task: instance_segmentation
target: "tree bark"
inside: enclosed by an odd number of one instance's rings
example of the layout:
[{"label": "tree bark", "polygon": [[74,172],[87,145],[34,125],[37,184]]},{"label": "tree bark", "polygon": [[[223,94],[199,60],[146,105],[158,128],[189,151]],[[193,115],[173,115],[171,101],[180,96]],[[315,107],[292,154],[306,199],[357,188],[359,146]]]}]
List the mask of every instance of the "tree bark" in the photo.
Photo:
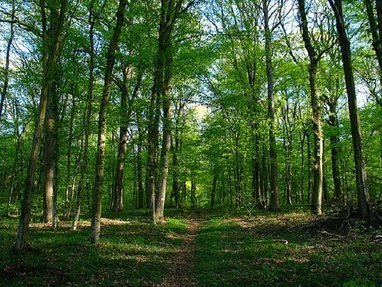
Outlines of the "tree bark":
[{"label": "tree bark", "polygon": [[217,183],[218,175],[217,177],[216,171],[213,177],[212,188],[211,193],[211,197],[210,204],[211,208],[214,208],[215,204],[216,191]]},{"label": "tree bark", "polygon": [[[44,159],[45,167],[44,165],[43,186],[43,221],[46,223],[53,223],[54,195],[57,191],[56,180],[56,165],[58,150],[57,143],[58,145],[57,136],[58,114],[57,83],[54,83],[48,98],[47,115],[45,122],[45,146]],[[54,76],[55,80],[58,76]]]},{"label": "tree bark", "polygon": [[2,118],[5,100],[8,92],[9,79],[10,61],[12,44],[14,39],[14,31],[15,9],[15,1],[12,1],[12,7],[10,27],[10,34],[9,38],[7,42],[6,51],[5,65],[4,72],[4,81],[0,97],[0,123],[1,125],[1,120]]},{"label": "tree bark", "polygon": [[323,182],[323,137],[321,125],[321,108],[320,101],[317,90],[316,78],[318,65],[320,59],[315,48],[314,47],[309,33],[307,15],[305,8],[305,0],[298,0],[298,5],[300,17],[300,28],[301,26],[303,40],[310,60],[309,68],[310,97],[312,112],[312,126],[314,138],[314,152],[313,175],[312,205],[311,207],[313,214],[320,215],[322,214],[322,204]]},{"label": "tree bark", "polygon": [[334,185],[334,196],[336,201],[341,205],[345,205],[345,199],[343,191],[341,179],[340,162],[340,158],[341,150],[339,144],[340,144],[339,129],[339,124],[337,114],[337,99],[332,98],[328,103],[329,109],[329,125],[333,128],[332,132],[330,136],[331,147],[332,169],[332,173]]},{"label": "tree bark", "polygon": [[88,152],[89,144],[90,128],[92,112],[92,106],[94,94],[94,84],[95,78],[94,74],[95,68],[95,58],[94,35],[94,30],[96,22],[96,17],[94,17],[94,0],[90,1],[88,24],[89,22],[89,35],[88,33],[89,41],[89,78],[87,94],[86,107],[85,115],[83,124],[84,128],[83,137],[83,141],[82,160],[80,166],[80,171],[79,180],[76,197],[76,211],[72,223],[71,230],[76,230],[78,223],[81,211],[81,207],[83,194],[83,191],[87,185]]},{"label": "tree bark", "polygon": [[290,110],[288,98],[285,105],[282,109],[282,115],[284,124],[284,128],[283,144],[285,156],[285,185],[284,189],[285,199],[287,204],[290,205],[292,204],[292,172],[291,168],[292,152],[292,129],[289,116]]},{"label": "tree bark", "polygon": [[[34,130],[33,137],[32,146],[29,160],[26,180],[22,202],[20,219],[17,234],[15,245],[15,249],[19,252],[23,250],[28,241],[29,226],[30,218],[32,193],[34,186],[34,177],[39,160],[41,136],[43,130],[48,102],[49,96],[55,80],[54,78],[58,60],[62,46],[62,34],[66,15],[67,1],[61,0],[59,5],[47,5],[44,0],[40,0],[40,4],[43,30],[43,54],[42,59],[43,71],[42,88],[40,98],[38,117]],[[46,6],[50,9],[49,22],[49,29],[47,29],[47,21]]]},{"label": "tree bark", "polygon": [[171,146],[172,114],[171,110],[170,87],[170,81],[172,76],[171,72],[172,68],[172,56],[170,56],[165,63],[165,75],[164,79],[162,96],[163,108],[163,136],[162,140],[161,161],[161,173],[160,188],[158,194],[158,199],[156,209],[156,221],[159,222],[164,221],[164,211],[167,188],[167,183],[169,167],[169,153]]},{"label": "tree bark", "polygon": [[367,176],[363,151],[361,130],[359,117],[358,113],[356,92],[352,64],[350,43],[346,31],[341,0],[328,0],[336,17],[336,24],[342,57],[343,67],[345,76],[345,80],[348,99],[348,105],[350,117],[351,128],[356,176],[356,185],[358,201],[358,208],[360,216],[365,219],[370,218],[370,199],[367,180]]},{"label": "tree bark", "polygon": [[197,207],[196,190],[196,176],[194,172],[192,170],[191,173],[191,190],[190,194],[191,202],[191,208],[195,208]]},{"label": "tree bark", "polygon": [[179,172],[180,174],[179,167],[180,169],[179,162],[179,157],[181,150],[181,132],[179,127],[181,124],[183,120],[184,103],[180,102],[179,103],[178,107],[176,110],[175,128],[174,132],[173,147],[173,182],[172,193],[174,197],[175,203],[175,207],[178,208],[180,207],[180,187]]},{"label": "tree bark", "polygon": [[259,139],[259,135],[256,133],[258,132],[256,127],[253,127],[253,141],[254,145],[252,157],[252,164],[253,162],[252,169],[252,197],[255,204],[261,207],[264,207],[264,201],[262,197],[261,191],[260,178],[260,160]]},{"label": "tree bark", "polygon": [[140,88],[141,83],[142,75],[141,71],[138,71],[137,77],[137,81],[133,91],[131,97],[129,97],[128,84],[131,82],[133,73],[131,65],[128,65],[123,68],[123,80],[120,85],[121,95],[120,132],[119,139],[117,160],[115,174],[115,180],[113,188],[113,193],[112,210],[115,212],[119,212],[123,210],[124,193],[123,190],[124,164],[126,156],[126,152],[128,137],[128,127],[133,109],[133,104],[138,93]]},{"label": "tree bark", "polygon": [[104,81],[102,96],[98,121],[98,137],[97,152],[94,189],[92,211],[91,234],[90,239],[92,243],[97,243],[100,238],[102,201],[102,191],[104,175],[105,156],[106,138],[106,113],[110,98],[113,68],[115,63],[115,52],[117,48],[123,25],[127,0],[120,0],[116,16],[116,23],[106,56],[106,63]]},{"label": "tree bark", "polygon": [[[183,0],[172,1],[168,0],[162,0],[161,5],[158,42],[157,59],[154,77],[154,82],[149,115],[149,121],[150,125],[149,132],[149,150],[148,187],[153,200],[151,203],[152,207],[152,223],[155,224],[159,221],[164,221],[164,210],[166,195],[169,164],[169,153],[171,146],[171,113],[170,84],[172,77],[173,59],[173,55],[171,39],[174,26],[179,15],[193,3],[193,1],[189,2],[186,8],[182,9]],[[163,112],[163,128],[162,147],[160,161],[160,178],[156,178],[156,159],[157,149],[156,145],[158,141],[159,111],[159,99],[161,100]],[[155,185],[158,181],[158,196],[156,199],[155,190]]]},{"label": "tree bark", "polygon": [[141,126],[140,116],[140,112],[138,110],[137,113],[138,134],[137,153],[137,182],[138,202],[138,206],[137,204],[138,209],[142,209],[144,206],[144,201],[143,172],[142,158],[143,148],[143,130]]},{"label": "tree bark", "polygon": [[[378,25],[375,18],[373,4],[371,0],[363,0],[364,4],[366,8],[366,11],[368,18],[370,30],[372,37],[372,46],[375,52],[379,67],[379,76],[380,84],[382,87],[382,47],[381,36],[380,32],[378,28]],[[377,9],[377,18],[379,16],[378,12],[382,12],[382,6]],[[377,6],[378,6],[378,2],[382,2],[382,1],[378,0],[376,0]],[[382,14],[381,15],[381,21],[382,19]],[[378,11],[378,9],[381,9],[380,11]],[[381,24],[381,29],[382,27],[382,22]]]},{"label": "tree bark", "polygon": [[269,13],[268,0],[263,0],[263,5],[265,36],[265,48],[266,66],[267,82],[268,108],[269,130],[268,139],[269,137],[269,148],[270,170],[270,204],[269,206],[270,210],[276,211],[280,209],[279,198],[278,175],[277,160],[277,156],[275,134],[275,119],[274,96],[274,83],[273,74],[272,51],[272,33],[269,26]]}]

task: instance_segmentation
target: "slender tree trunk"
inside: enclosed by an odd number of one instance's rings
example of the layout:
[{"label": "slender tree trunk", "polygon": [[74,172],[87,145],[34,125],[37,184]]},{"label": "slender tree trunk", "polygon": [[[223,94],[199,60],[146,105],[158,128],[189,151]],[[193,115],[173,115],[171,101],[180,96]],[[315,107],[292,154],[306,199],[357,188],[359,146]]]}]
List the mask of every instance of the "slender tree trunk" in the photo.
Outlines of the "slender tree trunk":
[{"label": "slender tree trunk", "polygon": [[[154,74],[154,81],[150,101],[150,106],[148,114],[148,130],[147,147],[148,157],[146,181],[146,190],[147,198],[150,198],[151,220],[152,224],[156,225],[156,194],[155,190],[157,179],[157,156],[158,152],[159,130],[159,126],[160,108],[159,104],[161,91],[161,85],[163,81],[163,71],[164,67],[163,52],[163,33],[160,32],[163,25],[161,22],[159,30],[159,43]],[[165,21],[165,19],[161,19],[161,21]]]},{"label": "slender tree trunk", "polygon": [[287,100],[286,105],[282,109],[282,115],[284,126],[284,130],[283,143],[285,158],[285,184],[284,189],[285,199],[287,204],[290,205],[292,204],[292,184],[291,165],[292,143],[292,129],[289,117],[289,111],[290,111],[288,99]]},{"label": "slender tree trunk", "polygon": [[261,176],[262,186],[262,196],[264,204],[264,207],[267,208],[270,204],[271,197],[270,199],[269,196],[269,173],[270,169],[267,162],[268,157],[267,154],[269,154],[265,146],[263,146],[263,151],[261,164],[262,168]]},{"label": "slender tree trunk", "polygon": [[330,136],[331,147],[332,169],[332,173],[334,184],[334,192],[335,200],[341,205],[345,205],[345,198],[343,192],[342,184],[341,180],[340,163],[340,158],[341,150],[339,144],[340,144],[339,131],[339,125],[337,115],[337,100],[328,103],[329,107],[330,116],[329,117],[329,124],[333,130]]},{"label": "slender tree trunk", "polygon": [[190,194],[191,202],[191,208],[195,208],[197,207],[196,192],[196,176],[194,172],[192,170],[191,175],[191,190]]},{"label": "slender tree trunk", "polygon": [[300,24],[302,31],[302,35],[306,49],[308,53],[310,62],[309,67],[310,96],[312,112],[312,124],[314,139],[314,152],[313,175],[313,180],[312,203],[311,209],[314,214],[318,215],[322,215],[322,203],[323,181],[323,138],[321,124],[321,117],[320,112],[321,108],[320,101],[317,90],[316,80],[318,61],[319,63],[319,57],[312,43],[311,38],[309,33],[307,15],[305,8],[305,0],[298,0],[298,5],[300,17]]},{"label": "slender tree trunk", "polygon": [[2,118],[5,100],[8,92],[9,79],[10,61],[12,44],[14,39],[14,31],[15,9],[15,1],[12,1],[11,23],[10,24],[10,35],[7,43],[6,52],[5,64],[4,73],[4,81],[0,97],[0,123],[1,125],[1,120]]},{"label": "slender tree trunk", "polygon": [[49,17],[51,25],[47,31],[47,15],[46,13],[45,0],[40,1],[41,9],[43,32],[43,77],[42,88],[40,98],[38,117],[34,130],[31,152],[29,159],[26,181],[22,202],[20,220],[15,245],[15,249],[20,252],[24,248],[28,241],[29,226],[31,211],[31,205],[32,193],[34,185],[34,177],[37,167],[39,159],[41,136],[43,130],[48,102],[49,95],[54,83],[56,73],[58,59],[61,51],[62,43],[62,35],[65,19],[67,0],[60,0],[60,7],[48,7],[51,9]]},{"label": "slender tree trunk", "polygon": [[240,134],[237,130],[234,134],[234,142],[235,140],[234,149],[235,170],[234,174],[235,176],[235,206],[236,208],[240,208],[242,203],[242,192],[240,168],[241,160],[239,141],[240,139]]},{"label": "slender tree trunk", "polygon": [[127,0],[120,0],[116,16],[116,23],[106,56],[106,64],[103,89],[98,122],[98,137],[97,152],[95,177],[92,212],[91,234],[90,241],[97,244],[100,236],[101,222],[101,215],[102,191],[104,175],[105,156],[106,138],[106,113],[109,102],[111,90],[113,68],[115,63],[115,52],[117,48],[123,25]]},{"label": "slender tree trunk", "polygon": [[365,162],[362,143],[362,139],[360,123],[358,112],[357,103],[356,92],[352,64],[350,44],[346,31],[341,0],[328,0],[336,17],[336,23],[339,41],[341,50],[343,66],[345,77],[346,88],[348,97],[348,105],[350,117],[351,128],[356,176],[356,185],[358,201],[358,207],[360,215],[364,218],[370,218],[370,199],[367,180],[367,175],[365,166]]},{"label": "slender tree trunk", "polygon": [[180,125],[182,121],[183,115],[184,104],[180,102],[176,112],[175,128],[174,133],[173,156],[173,185],[172,192],[174,196],[175,202],[175,207],[178,208],[180,207],[180,196],[179,173],[179,156],[181,149],[181,137],[179,129],[179,125]]},{"label": "slender tree trunk", "polygon": [[300,181],[300,199],[299,197],[300,203],[303,203],[304,201],[304,189],[305,171],[305,155],[304,151],[305,141],[305,134],[303,130],[301,133],[300,143],[301,155],[301,156]]},{"label": "slender tree trunk", "polygon": [[26,127],[26,123],[24,123],[24,127],[22,132],[20,134],[19,130],[20,126],[19,121],[19,117],[20,115],[19,106],[16,99],[14,103],[16,117],[15,126],[15,133],[17,136],[17,141],[16,143],[14,161],[12,166],[12,170],[10,183],[11,183],[9,190],[9,195],[7,207],[7,213],[9,216],[10,212],[10,206],[11,204],[16,202],[16,200],[15,200],[18,196],[18,192],[15,192],[16,188],[16,179],[18,174],[18,170],[17,169],[19,164],[22,166],[19,162],[22,157],[21,143],[22,135],[24,134]]},{"label": "slender tree trunk", "polygon": [[215,173],[213,177],[213,181],[212,185],[211,196],[210,204],[211,208],[214,208],[215,204],[216,190],[217,185],[217,181],[218,177],[216,173]]},{"label": "slender tree trunk", "polygon": [[312,189],[312,172],[311,165],[312,167],[311,160],[312,156],[311,149],[311,140],[310,133],[306,131],[307,147],[307,157],[308,175],[308,187],[307,196],[307,200],[310,204],[311,201]]},{"label": "slender tree trunk", "polygon": [[156,221],[159,222],[164,221],[164,211],[167,188],[167,184],[169,167],[169,154],[171,146],[171,140],[172,118],[170,92],[170,86],[172,59],[168,60],[170,61],[166,61],[164,88],[162,95],[163,109],[163,134],[161,156],[161,173],[160,186],[158,194],[158,199],[156,209]]},{"label": "slender tree trunk", "polygon": [[53,198],[57,188],[56,183],[56,172],[57,150],[57,134],[58,108],[57,89],[56,84],[53,84],[52,90],[48,98],[47,116],[45,122],[45,146],[44,159],[45,167],[44,165],[43,188],[43,201],[44,205],[43,212],[43,218],[44,222],[49,223],[53,223],[53,210],[54,200]]},{"label": "slender tree trunk", "polygon": [[123,210],[124,204],[124,189],[123,191],[124,183],[124,168],[125,164],[126,152],[128,137],[128,126],[129,122],[128,107],[129,103],[128,89],[127,84],[131,81],[132,75],[132,68],[130,65],[123,68],[123,83],[121,86],[121,97],[120,126],[118,148],[118,152],[115,171],[115,176],[112,194],[112,205],[111,209],[115,212],[119,212]]},{"label": "slender tree trunk", "polygon": [[288,205],[292,205],[292,195],[291,197],[292,189],[292,184],[291,179],[292,181],[291,168],[291,145],[289,139],[285,139],[284,143],[285,157],[285,194],[286,202]]},{"label": "slender tree trunk", "polygon": [[[142,209],[144,206],[144,197],[143,176],[142,156],[143,150],[142,151],[143,144],[143,131],[139,124],[141,124],[139,119],[137,120],[138,124],[138,133],[137,154],[137,182],[138,202],[138,206],[137,204],[138,209]],[[138,118],[141,115],[137,115]],[[139,114],[139,112],[136,113]]]},{"label": "slender tree trunk", "polygon": [[113,195],[112,210],[115,212],[119,212],[123,210],[123,204],[124,194],[123,189],[124,167],[128,137],[128,127],[133,109],[133,104],[136,97],[138,93],[140,87],[142,76],[141,70],[138,73],[137,78],[137,82],[135,86],[131,97],[128,96],[128,85],[131,81],[132,77],[132,68],[130,65],[123,68],[123,81],[120,85],[121,95],[122,93],[121,102],[121,110],[120,119],[121,123],[119,140],[117,161],[115,173],[115,179],[113,191]]},{"label": "slender tree trunk", "polygon": [[263,0],[263,8],[265,28],[265,43],[266,65],[267,82],[268,104],[269,132],[269,143],[270,173],[270,195],[271,195],[269,208],[274,211],[278,210],[280,208],[279,201],[278,173],[277,162],[277,156],[275,134],[274,129],[275,122],[274,93],[273,66],[272,61],[272,36],[271,31],[269,25],[269,13],[268,0]]},{"label": "slender tree trunk", "polygon": [[264,207],[264,202],[262,197],[261,196],[260,175],[260,164],[259,137],[257,133],[257,129],[256,129],[252,132],[254,132],[253,139],[254,145],[252,163],[253,161],[252,174],[252,196],[255,203],[261,207]]},{"label": "slender tree trunk", "polygon": [[95,58],[94,35],[94,30],[96,19],[94,16],[94,0],[90,1],[89,16],[89,20],[88,18],[89,26],[89,78],[87,96],[85,116],[83,126],[84,126],[83,141],[82,161],[81,162],[79,180],[76,197],[76,211],[72,223],[72,230],[76,230],[78,223],[81,211],[83,192],[88,183],[87,180],[88,154],[89,144],[90,128],[92,112],[92,106],[94,94],[94,84],[95,78],[94,74],[95,68]]},{"label": "slender tree trunk", "polygon": [[[382,48],[381,35],[374,15],[374,11],[373,4],[371,0],[364,0],[364,5],[365,5],[369,23],[369,25],[372,37],[372,46],[376,54],[377,59],[379,66],[379,77],[381,87],[382,85]],[[378,15],[379,17],[378,12],[382,12],[382,7],[379,7],[380,11],[377,10],[377,17]],[[382,1],[378,0],[376,0],[377,3]]]},{"label": "slender tree trunk", "polygon": [[[71,144],[73,140],[73,126],[75,114],[76,103],[76,99],[77,98],[73,97],[72,102],[72,107],[70,115],[69,130],[68,140],[69,144],[67,147],[67,151],[66,158],[67,156],[66,165],[66,177],[65,200],[64,217],[68,219],[70,215],[68,214],[70,202],[70,194],[71,180],[70,182],[71,174],[71,159],[72,155],[71,150],[72,152]],[[75,94],[74,90],[73,92],[73,96]],[[72,89],[75,90],[75,88]]]}]

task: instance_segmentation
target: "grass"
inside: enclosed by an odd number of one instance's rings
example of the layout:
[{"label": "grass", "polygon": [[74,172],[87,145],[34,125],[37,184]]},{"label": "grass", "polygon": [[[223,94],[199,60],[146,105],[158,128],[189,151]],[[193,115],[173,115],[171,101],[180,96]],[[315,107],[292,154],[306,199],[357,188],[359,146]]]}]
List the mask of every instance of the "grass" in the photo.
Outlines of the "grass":
[{"label": "grass", "polygon": [[146,217],[133,215],[129,217],[124,216],[123,220],[106,220],[102,228],[102,234],[100,242],[95,247],[88,243],[89,227],[83,225],[77,232],[62,227],[55,232],[40,224],[32,225],[30,235],[31,247],[21,256],[16,256],[9,252],[13,242],[17,224],[17,219],[0,219],[0,286],[55,286],[59,285],[82,286],[150,286],[160,283],[166,273],[171,257],[180,245],[185,237],[186,225],[182,219],[174,218],[169,218],[165,225],[157,226],[152,226],[146,221]]},{"label": "grass", "polygon": [[326,232],[311,231],[308,227],[313,218],[306,213],[301,212],[297,213],[290,212],[285,214],[269,214],[263,213],[252,218],[238,217],[234,218],[220,217],[213,217],[202,226],[197,243],[198,248],[196,272],[198,280],[200,286],[382,286],[382,247],[380,243],[370,241],[370,234],[363,234],[358,231],[354,231],[354,236],[348,236],[344,237]]},{"label": "grass", "polygon": [[199,218],[201,224],[196,240],[196,247],[191,272],[198,282],[198,286],[382,286],[382,243],[374,240],[376,234],[381,234],[381,230],[369,228],[362,225],[354,226],[350,235],[337,234],[310,225],[317,220],[304,210],[297,211],[289,210],[283,213],[255,212],[253,216],[231,211],[213,211],[199,210],[195,212],[168,210],[166,224],[158,226],[150,226],[147,212],[136,212],[128,214],[104,214],[101,239],[97,247],[88,243],[89,229],[88,222],[82,222],[78,231],[71,231],[65,222],[61,222],[60,228],[55,233],[41,223],[33,223],[30,234],[31,245],[22,256],[16,256],[9,251],[13,243],[18,219],[0,218],[0,286],[151,286],[159,284],[167,274],[175,256],[187,235],[186,217],[192,216]]}]

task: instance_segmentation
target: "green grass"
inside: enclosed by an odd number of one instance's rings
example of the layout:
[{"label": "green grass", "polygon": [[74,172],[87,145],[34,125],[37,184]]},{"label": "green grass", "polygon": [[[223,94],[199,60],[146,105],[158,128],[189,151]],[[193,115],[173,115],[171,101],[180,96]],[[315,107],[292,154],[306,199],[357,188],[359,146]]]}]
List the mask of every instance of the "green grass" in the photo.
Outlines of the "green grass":
[{"label": "green grass", "polygon": [[191,273],[197,281],[199,286],[371,286],[382,286],[382,242],[373,242],[373,235],[382,233],[382,231],[355,225],[349,236],[326,233],[319,229],[310,228],[310,223],[316,219],[303,210],[295,211],[291,210],[275,214],[255,211],[250,218],[246,212],[221,210],[215,211],[199,209],[195,211],[184,211],[168,210],[166,224],[157,226],[150,225],[148,211],[137,211],[121,214],[105,213],[100,243],[94,246],[88,242],[89,226],[82,224],[78,231],[72,231],[62,221],[59,229],[55,232],[43,225],[34,223],[31,228],[30,239],[31,245],[22,256],[16,256],[9,251],[13,245],[18,219],[0,218],[0,286],[152,286],[162,282],[174,261],[174,257],[187,235],[187,226],[186,221],[188,217],[198,218],[201,223],[196,239],[196,251],[190,262]]},{"label": "green grass", "polygon": [[22,256],[16,256],[9,251],[13,243],[18,219],[0,219],[0,286],[60,286],[64,285],[79,286],[149,286],[161,282],[166,273],[171,258],[184,239],[186,226],[183,220],[170,217],[165,225],[157,226],[152,226],[142,217],[134,215],[129,217],[125,216],[123,222],[113,221],[108,222],[103,225],[101,239],[97,246],[92,246],[88,241],[89,227],[83,227],[77,231],[71,231],[67,228],[61,228],[55,232],[41,226],[31,228],[30,237],[31,245]]},{"label": "green grass", "polygon": [[196,275],[200,286],[382,286],[382,247],[380,243],[370,242],[370,234],[352,236],[340,238],[331,234],[304,231],[304,226],[314,219],[305,213],[288,213],[275,215],[269,214],[258,215],[253,218],[240,218],[214,217],[202,225],[197,241]]}]

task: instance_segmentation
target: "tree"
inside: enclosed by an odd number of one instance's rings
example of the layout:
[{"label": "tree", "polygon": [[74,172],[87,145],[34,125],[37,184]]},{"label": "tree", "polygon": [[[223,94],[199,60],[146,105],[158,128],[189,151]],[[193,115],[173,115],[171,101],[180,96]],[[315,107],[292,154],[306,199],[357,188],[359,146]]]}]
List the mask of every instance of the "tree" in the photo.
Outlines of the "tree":
[{"label": "tree", "polygon": [[15,13],[16,8],[15,7],[15,1],[12,1],[12,6],[10,22],[10,32],[6,48],[6,55],[4,73],[4,81],[0,96],[0,123],[1,125],[1,120],[3,113],[4,105],[6,97],[8,92],[9,78],[10,63],[11,51],[12,44],[14,39]]},{"label": "tree", "polygon": [[98,120],[98,137],[97,152],[95,177],[92,212],[91,235],[90,240],[94,243],[98,242],[100,235],[101,224],[102,192],[104,176],[105,155],[106,139],[106,128],[107,108],[109,103],[112,80],[112,75],[115,62],[115,52],[117,48],[123,25],[127,3],[127,0],[120,0],[116,14],[116,23],[114,28],[112,37],[109,44],[106,56],[106,65],[104,73],[104,82],[101,102]]},{"label": "tree", "polygon": [[274,95],[273,65],[272,62],[272,36],[270,27],[269,22],[269,4],[268,0],[263,0],[264,25],[265,35],[265,49],[266,65],[267,83],[268,105],[269,129],[269,145],[270,167],[270,191],[271,197],[269,209],[276,211],[280,208],[279,205],[279,194],[278,179],[277,156],[276,146],[275,131],[275,118]]},{"label": "tree", "polygon": [[[20,219],[15,245],[17,251],[23,250],[28,241],[28,237],[31,207],[31,201],[34,184],[34,176],[37,166],[40,149],[41,136],[45,120],[47,107],[49,100],[49,93],[51,93],[57,76],[58,60],[62,46],[62,37],[66,16],[67,0],[55,1],[40,1],[42,25],[42,39],[43,43],[42,52],[42,65],[43,69],[42,86],[40,98],[38,118],[34,130],[32,147],[29,159],[28,168],[22,203]],[[46,9],[50,10],[48,15]]]},{"label": "tree", "polygon": [[357,99],[354,79],[351,55],[350,42],[347,36],[346,27],[344,18],[342,2],[339,0],[329,0],[330,5],[335,15],[338,38],[341,50],[343,67],[345,78],[346,87],[348,99],[348,104],[351,127],[356,179],[356,185],[358,200],[358,207],[360,215],[365,219],[370,217],[370,199],[367,181],[367,175],[365,166],[365,162],[362,143],[362,137],[357,105]]},{"label": "tree", "polygon": [[319,55],[313,45],[309,32],[305,4],[305,0],[298,0],[298,5],[300,17],[300,24],[302,32],[302,36],[305,44],[305,47],[308,53],[310,62],[309,68],[310,93],[312,112],[312,119],[314,139],[314,153],[313,176],[314,177],[313,184],[312,207],[312,212],[317,215],[322,215],[322,203],[323,181],[323,138],[321,124],[321,117],[320,112],[321,108],[319,96],[318,97],[316,84],[317,66],[322,54]]}]

